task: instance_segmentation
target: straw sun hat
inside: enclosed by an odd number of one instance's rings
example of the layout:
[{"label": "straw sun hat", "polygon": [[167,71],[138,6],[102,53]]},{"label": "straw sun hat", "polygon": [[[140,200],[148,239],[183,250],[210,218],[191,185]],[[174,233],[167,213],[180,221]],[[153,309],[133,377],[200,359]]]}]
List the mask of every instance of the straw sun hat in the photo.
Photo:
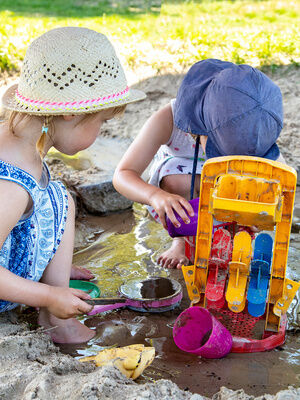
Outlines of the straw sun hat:
[{"label": "straw sun hat", "polygon": [[39,37],[30,44],[25,56],[18,85],[14,85],[7,90],[3,96],[2,101],[4,108],[21,112],[39,115],[59,115],[89,113],[141,100],[146,97],[143,92],[133,89],[129,89],[123,69],[112,45],[105,35],[89,29],[76,27],[64,27],[51,30]]}]

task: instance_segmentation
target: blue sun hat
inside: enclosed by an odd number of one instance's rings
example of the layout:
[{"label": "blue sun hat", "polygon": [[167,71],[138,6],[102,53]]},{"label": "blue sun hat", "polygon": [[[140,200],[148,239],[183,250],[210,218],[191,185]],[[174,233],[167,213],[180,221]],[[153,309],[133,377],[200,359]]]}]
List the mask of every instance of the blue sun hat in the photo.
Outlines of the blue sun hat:
[{"label": "blue sun hat", "polygon": [[283,111],[281,91],[277,85],[262,72],[248,65],[238,65],[228,62],[215,59],[208,59],[195,63],[186,74],[178,91],[175,104],[174,117],[174,124],[183,131],[198,135],[204,135],[208,136],[206,147],[206,157],[210,158],[229,155],[243,155],[261,157],[276,160],[280,154],[276,141],[283,126]]}]

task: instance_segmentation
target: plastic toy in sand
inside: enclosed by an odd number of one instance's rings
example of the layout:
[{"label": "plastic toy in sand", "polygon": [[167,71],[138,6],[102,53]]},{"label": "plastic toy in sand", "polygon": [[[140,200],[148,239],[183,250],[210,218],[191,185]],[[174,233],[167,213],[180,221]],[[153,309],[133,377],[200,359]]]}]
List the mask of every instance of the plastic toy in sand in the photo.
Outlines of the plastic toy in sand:
[{"label": "plastic toy in sand", "polygon": [[262,233],[256,236],[253,259],[251,263],[251,271],[247,296],[248,304],[248,313],[255,317],[261,317],[265,312],[268,292],[270,276],[272,256],[273,238],[268,234]]},{"label": "plastic toy in sand", "polygon": [[[187,242],[194,242],[194,249],[189,243],[186,247],[188,256],[192,265],[183,266],[182,270],[192,307],[200,307],[206,309],[226,327],[233,337],[232,352],[252,352],[269,350],[284,343],[287,319],[286,312],[299,287],[300,283],[291,280],[286,277],[286,269],[297,176],[296,172],[293,168],[281,163],[261,158],[245,156],[229,156],[209,159],[203,166],[201,178],[199,199],[193,199],[194,204],[198,203],[197,220],[197,229],[184,233],[184,227],[177,233],[172,231],[172,236],[192,235]],[[248,234],[255,225],[259,231],[271,231],[258,234],[255,240]],[[213,220],[220,221],[223,230],[213,228]],[[222,247],[216,245],[219,241],[224,242]],[[238,227],[244,227],[240,233]],[[225,248],[223,253],[219,248]],[[231,255],[230,245],[233,246]]]},{"label": "plastic toy in sand", "polygon": [[79,289],[87,293],[92,297],[90,298],[96,298],[100,296],[101,292],[100,288],[95,284],[89,281],[77,280],[70,280],[69,285],[70,288]]},{"label": "plastic toy in sand", "polygon": [[84,301],[95,306],[89,314],[90,315],[98,314],[102,312],[116,309],[126,307],[132,310],[142,312],[158,313],[172,310],[179,305],[182,298],[182,287],[176,280],[165,277],[151,277],[146,279],[137,279],[131,280],[121,285],[119,289],[120,297],[108,298],[97,298]]},{"label": "plastic toy in sand", "polygon": [[147,367],[151,364],[155,357],[155,347],[146,347],[142,344],[129,345],[129,346],[106,349],[100,351],[97,355],[93,356],[84,357],[79,360],[81,362],[93,362],[96,366],[100,366],[111,365],[117,367],[126,377],[134,380],[140,376]]}]

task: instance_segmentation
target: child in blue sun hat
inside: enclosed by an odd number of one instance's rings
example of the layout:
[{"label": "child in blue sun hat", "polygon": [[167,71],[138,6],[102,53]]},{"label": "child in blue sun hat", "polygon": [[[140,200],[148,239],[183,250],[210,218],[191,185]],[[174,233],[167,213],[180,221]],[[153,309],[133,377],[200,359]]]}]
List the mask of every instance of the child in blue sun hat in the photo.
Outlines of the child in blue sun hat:
[{"label": "child in blue sun hat", "polygon": [[[193,216],[193,210],[189,202],[193,171],[196,175],[195,186],[192,185],[192,196],[199,197],[200,179],[203,163],[210,158],[231,155],[243,155],[261,157],[284,162],[276,142],[283,125],[283,115],[282,96],[279,87],[262,72],[248,65],[237,65],[233,63],[216,59],[206,59],[193,65],[183,79],[175,99],[151,116],[125,154],[117,167],[114,177],[114,185],[119,192],[131,199],[147,205],[151,215],[166,228],[166,215],[176,227],[178,222],[174,214],[175,210],[185,222],[189,224],[189,216]],[[170,268],[179,268],[186,263],[184,237],[175,237],[170,248],[159,256],[158,261],[162,266]],[[153,163],[150,172],[150,179],[146,184],[140,176],[153,159]],[[200,141],[201,151],[198,155],[197,148]]]}]

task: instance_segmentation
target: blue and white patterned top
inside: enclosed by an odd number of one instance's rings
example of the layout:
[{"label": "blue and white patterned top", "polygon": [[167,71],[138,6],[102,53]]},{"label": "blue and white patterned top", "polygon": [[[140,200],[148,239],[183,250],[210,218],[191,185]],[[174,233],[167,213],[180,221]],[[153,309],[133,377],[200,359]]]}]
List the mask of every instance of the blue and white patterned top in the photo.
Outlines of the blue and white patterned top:
[{"label": "blue and white patterned top", "polygon": [[[42,176],[39,184],[32,175],[21,169],[4,161],[0,160],[0,179],[11,181],[17,183],[27,190],[32,199],[33,203],[32,209],[22,217],[9,234],[4,243],[0,251],[0,265],[21,277],[35,281],[39,281],[45,269],[53,257],[59,245],[64,232],[67,215],[68,205],[68,198],[66,189],[62,183],[50,180],[50,174],[46,164],[43,164]],[[6,311],[15,308],[18,304],[5,301],[0,299],[0,312]]]}]

